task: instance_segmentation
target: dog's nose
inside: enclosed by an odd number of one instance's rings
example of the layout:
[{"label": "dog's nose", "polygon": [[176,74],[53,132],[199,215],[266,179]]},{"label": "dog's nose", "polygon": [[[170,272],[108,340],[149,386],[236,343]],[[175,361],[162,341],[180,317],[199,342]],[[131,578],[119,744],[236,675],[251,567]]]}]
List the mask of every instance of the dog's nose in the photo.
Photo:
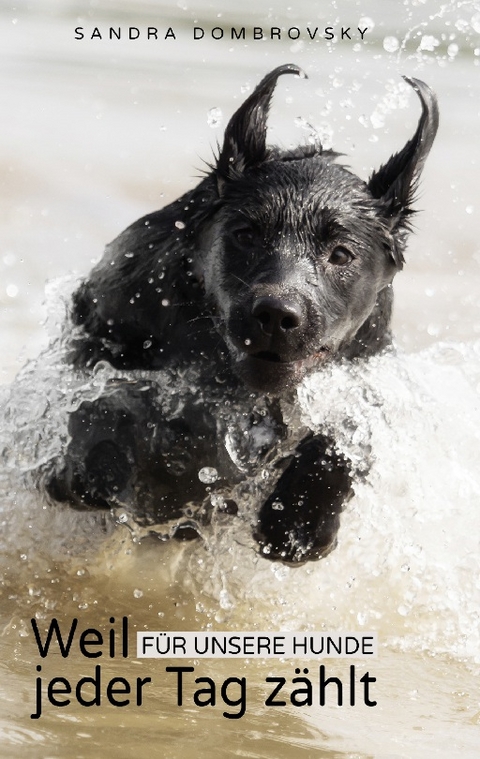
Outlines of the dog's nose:
[{"label": "dog's nose", "polygon": [[279,332],[284,333],[297,328],[302,324],[302,310],[299,304],[278,297],[270,296],[263,296],[255,300],[252,309],[252,315],[260,325],[262,331],[269,336]]}]

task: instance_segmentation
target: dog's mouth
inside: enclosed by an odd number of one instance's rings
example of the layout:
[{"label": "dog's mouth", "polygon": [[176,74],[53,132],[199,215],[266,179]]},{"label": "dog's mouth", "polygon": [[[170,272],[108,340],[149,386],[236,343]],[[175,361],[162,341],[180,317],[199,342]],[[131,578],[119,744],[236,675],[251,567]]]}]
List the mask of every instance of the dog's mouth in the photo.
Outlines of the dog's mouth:
[{"label": "dog's mouth", "polygon": [[307,367],[312,366],[326,359],[330,352],[329,348],[323,346],[319,351],[304,358],[293,360],[288,360],[284,359],[277,353],[270,351],[261,351],[249,355],[249,358],[271,363],[278,364],[288,367],[292,367],[305,365]]},{"label": "dog's mouth", "polygon": [[313,370],[326,361],[332,351],[325,347],[306,357],[290,360],[273,351],[265,350],[249,354],[243,353],[237,361],[236,367],[239,374],[247,385],[262,392],[275,394],[294,388],[304,377],[307,373]]},{"label": "dog's mouth", "polygon": [[280,356],[276,353],[269,351],[261,351],[254,354],[250,357],[257,359],[274,363],[289,363],[282,360]]}]

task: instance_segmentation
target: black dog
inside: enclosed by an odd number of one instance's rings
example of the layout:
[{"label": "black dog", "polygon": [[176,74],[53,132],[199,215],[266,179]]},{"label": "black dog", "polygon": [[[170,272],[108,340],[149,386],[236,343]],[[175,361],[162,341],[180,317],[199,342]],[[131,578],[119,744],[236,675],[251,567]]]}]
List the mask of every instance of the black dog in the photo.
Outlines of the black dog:
[{"label": "black dog", "polygon": [[[107,384],[99,399],[83,403],[70,417],[71,442],[49,485],[50,495],[80,508],[125,505],[143,525],[167,525],[168,535],[191,537],[216,507],[252,519],[253,534],[267,557],[295,563],[323,557],[335,544],[341,509],[352,488],[349,466],[326,436],[313,434],[285,416],[294,413],[295,388],[307,373],[320,370],[326,361],[372,356],[389,345],[393,277],[401,267],[417,182],[438,128],[436,97],[422,81],[407,79],[421,100],[422,114],[414,137],[365,183],[334,161],[338,155],[317,145],[284,151],[266,146],[266,123],[270,100],[279,75],[303,73],[296,65],[285,65],[268,74],[230,120],[218,160],[200,184],[173,204],[136,222],[107,247],[105,256],[74,295],[73,320],[78,327],[71,357],[76,366],[88,369],[102,360],[130,373]],[[155,375],[141,378],[131,370],[154,370]],[[251,514],[243,505],[255,502]]]}]

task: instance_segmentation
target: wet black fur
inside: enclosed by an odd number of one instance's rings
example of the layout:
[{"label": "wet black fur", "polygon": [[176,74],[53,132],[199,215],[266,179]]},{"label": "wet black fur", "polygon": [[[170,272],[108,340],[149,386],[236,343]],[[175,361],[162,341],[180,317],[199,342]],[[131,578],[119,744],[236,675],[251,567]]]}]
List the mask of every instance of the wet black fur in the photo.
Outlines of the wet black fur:
[{"label": "wet black fur", "polygon": [[[267,465],[271,473],[269,489],[261,494],[252,531],[266,556],[295,563],[324,556],[334,545],[341,509],[352,488],[349,467],[327,437],[292,430],[283,418],[282,403],[294,403],[294,390],[303,377],[328,361],[370,356],[389,346],[393,275],[402,267],[413,196],[439,122],[436,100],[429,87],[417,80],[407,80],[421,100],[422,113],[415,136],[365,183],[335,161],[338,155],[317,145],[282,151],[265,145],[268,106],[279,75],[288,73],[303,74],[295,65],[285,65],[268,74],[231,119],[217,163],[197,187],[166,208],[138,220],[107,247],[104,257],[74,295],[72,319],[81,329],[72,346],[72,362],[88,370],[104,359],[120,370],[160,370],[181,377],[193,369],[197,386],[184,390],[177,408],[161,394],[161,382],[127,379],[113,383],[99,400],[83,404],[70,418],[71,441],[62,465],[50,481],[50,494],[81,507],[105,508],[128,502],[139,520],[151,525],[177,520],[171,531],[190,536],[197,521],[208,521],[210,496],[197,474],[203,466],[215,467],[219,476],[212,490],[221,494],[225,510],[242,510],[242,503],[234,504],[228,494]],[[251,441],[235,463],[225,449],[225,435],[234,425]]]}]

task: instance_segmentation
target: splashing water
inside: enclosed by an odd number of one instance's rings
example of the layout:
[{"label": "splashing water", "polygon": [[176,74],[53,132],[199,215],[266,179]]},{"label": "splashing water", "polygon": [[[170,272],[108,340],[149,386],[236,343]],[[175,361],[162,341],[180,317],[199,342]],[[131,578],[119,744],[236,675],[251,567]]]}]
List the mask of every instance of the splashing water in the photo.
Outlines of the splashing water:
[{"label": "splashing water", "polygon": [[[237,614],[256,597],[269,615],[275,602],[275,623],[281,627],[293,625],[378,629],[392,646],[427,650],[480,661],[480,585],[479,436],[480,344],[444,344],[414,355],[388,353],[366,361],[334,364],[304,381],[297,393],[303,424],[333,436],[341,452],[351,460],[355,473],[355,495],[343,515],[337,550],[324,560],[294,569],[269,562],[257,554],[247,525],[226,515],[220,499],[213,502],[213,522],[202,530],[202,540],[187,546],[172,546],[158,541],[155,547],[160,564],[168,554],[178,581],[191,593],[210,596],[222,620]],[[26,367],[2,398],[1,477],[5,498],[2,506],[4,566],[11,552],[29,557],[25,567],[30,577],[37,560],[75,561],[74,557],[100,556],[100,572],[126,544],[130,553],[145,535],[124,512],[105,517],[46,503],[34,486],[41,472],[62,453],[68,440],[67,416],[81,401],[98,397],[115,370],[101,364],[91,377],[73,371],[65,361],[66,340],[60,337],[44,355]],[[163,393],[179,402],[179,383],[162,377]],[[216,472],[212,467],[198,473],[203,482],[213,483]],[[263,471],[255,484],[261,490],[266,485]],[[235,434],[231,431],[229,444],[235,446]]]}]

